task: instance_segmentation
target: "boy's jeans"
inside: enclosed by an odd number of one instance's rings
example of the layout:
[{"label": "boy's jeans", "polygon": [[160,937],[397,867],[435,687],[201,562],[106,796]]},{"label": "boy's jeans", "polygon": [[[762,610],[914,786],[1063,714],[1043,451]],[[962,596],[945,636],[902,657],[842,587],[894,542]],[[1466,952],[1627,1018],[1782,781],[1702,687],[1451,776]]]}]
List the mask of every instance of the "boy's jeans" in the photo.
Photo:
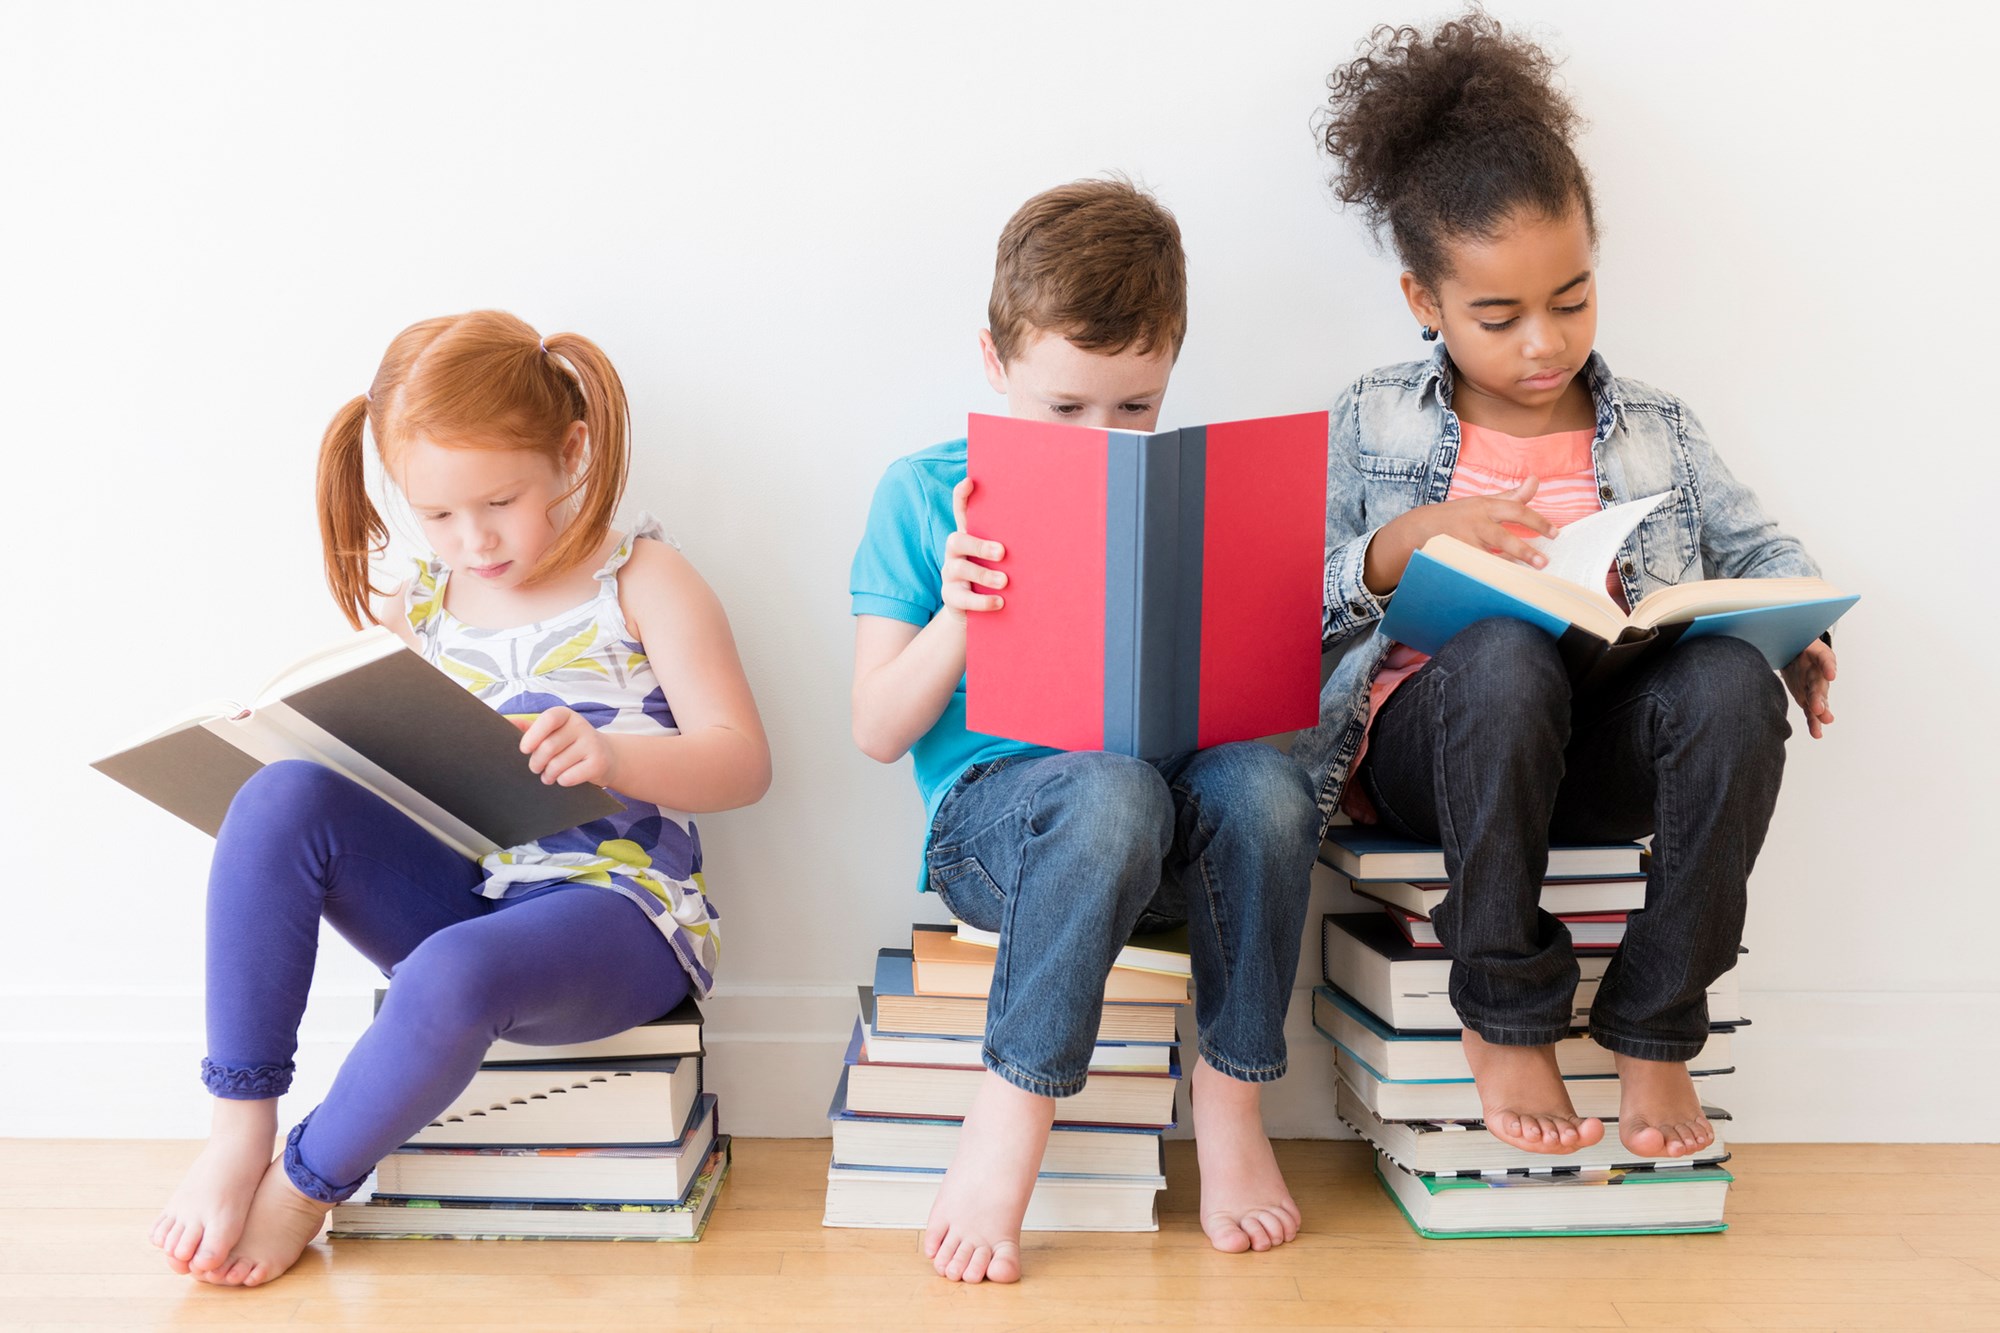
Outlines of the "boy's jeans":
[{"label": "boy's jeans", "polygon": [[1736,639],[1686,640],[1610,682],[1574,697],[1551,636],[1521,622],[1496,618],[1471,625],[1393,692],[1376,717],[1359,779],[1386,829],[1442,845],[1452,888],[1433,919],[1452,961],[1450,995],[1463,1023],[1497,1045],[1545,1045],[1566,1036],[1578,972],[1566,927],[1536,906],[1550,842],[1619,842],[1655,832],[1644,909],[1630,914],[1625,940],[1602,980],[1588,1023],[1593,1039],[1614,1052],[1647,1059],[1684,1062],[1698,1053],[1708,1033],[1706,986],[1736,963],[1749,876],[1775,805],[1789,732],[1785,692],[1756,649]]},{"label": "boy's jeans", "polygon": [[976,764],[958,779],[937,810],[927,854],[930,884],[957,918],[1001,936],[989,997],[984,1064],[1012,1084],[1034,1094],[1064,1098],[1081,1090],[1101,1018],[1104,984],[1113,959],[1135,929],[1189,923],[1200,1050],[1214,1068],[1243,1081],[1274,1081],[1285,1071],[1284,1019],[1295,976],[1319,818],[1308,777],[1288,756],[1257,742],[1221,746],[1154,763],[1103,752],[1077,752]]}]

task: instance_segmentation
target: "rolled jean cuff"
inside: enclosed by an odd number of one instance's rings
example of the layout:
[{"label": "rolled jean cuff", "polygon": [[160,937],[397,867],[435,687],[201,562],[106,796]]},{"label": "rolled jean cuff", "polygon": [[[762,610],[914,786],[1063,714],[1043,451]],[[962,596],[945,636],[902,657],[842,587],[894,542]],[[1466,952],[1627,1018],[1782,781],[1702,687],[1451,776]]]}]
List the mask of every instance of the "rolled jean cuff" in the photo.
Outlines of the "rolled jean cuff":
[{"label": "rolled jean cuff", "polygon": [[223,1066],[204,1056],[201,1065],[201,1079],[208,1091],[217,1098],[237,1100],[259,1100],[279,1097],[290,1089],[296,1066],[291,1062],[250,1067]]},{"label": "rolled jean cuff", "polygon": [[1462,1023],[1491,1045],[1526,1047],[1550,1046],[1570,1036],[1570,1027],[1566,1024],[1526,1028],[1500,1027],[1461,1014]]},{"label": "rolled jean cuff", "polygon": [[1281,1052],[1274,1063],[1247,1064],[1233,1060],[1204,1040],[1199,1043],[1200,1056],[1214,1069],[1237,1081],[1252,1083],[1274,1082],[1283,1077],[1287,1069],[1287,1059]]},{"label": "rolled jean cuff", "polygon": [[282,1161],[288,1180],[306,1197],[322,1203],[337,1204],[351,1196],[369,1176],[365,1170],[360,1178],[344,1186],[333,1185],[322,1178],[303,1162],[299,1149],[299,1142],[312,1117],[310,1113],[287,1135]]},{"label": "rolled jean cuff", "polygon": [[982,1048],[982,1058],[986,1068],[1017,1088],[1034,1095],[1057,1099],[1073,1096],[1082,1091],[1085,1084],[1085,1077],[1080,1077],[1070,1080],[1055,1080],[1042,1078],[1023,1070],[1000,1057],[989,1045]]},{"label": "rolled jean cuff", "polygon": [[1707,1046],[1706,1038],[1693,1041],[1636,1037],[1592,1027],[1588,1035],[1599,1045],[1616,1054],[1645,1060],[1685,1064],[1695,1058]]}]

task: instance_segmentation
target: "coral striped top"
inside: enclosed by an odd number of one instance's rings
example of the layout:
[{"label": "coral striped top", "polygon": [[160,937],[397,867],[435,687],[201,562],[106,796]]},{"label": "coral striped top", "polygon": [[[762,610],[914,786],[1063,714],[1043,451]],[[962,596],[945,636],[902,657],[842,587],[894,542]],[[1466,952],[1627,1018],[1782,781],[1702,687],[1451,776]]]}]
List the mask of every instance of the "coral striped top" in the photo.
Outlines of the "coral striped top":
[{"label": "coral striped top", "polygon": [[[1592,458],[1593,430],[1585,429],[1533,437],[1518,437],[1461,421],[1461,449],[1446,499],[1453,500],[1495,494],[1514,488],[1531,475],[1541,479],[1529,506],[1559,529],[1602,509]],[[1369,725],[1351,771],[1358,771],[1372,736],[1373,721],[1392,692],[1429,659],[1427,655],[1400,643],[1391,645],[1370,684]],[[1375,822],[1375,812],[1358,784],[1349,783],[1343,802],[1344,810],[1359,822]],[[1627,604],[1614,567],[1606,570],[1607,593],[1623,608]]]}]

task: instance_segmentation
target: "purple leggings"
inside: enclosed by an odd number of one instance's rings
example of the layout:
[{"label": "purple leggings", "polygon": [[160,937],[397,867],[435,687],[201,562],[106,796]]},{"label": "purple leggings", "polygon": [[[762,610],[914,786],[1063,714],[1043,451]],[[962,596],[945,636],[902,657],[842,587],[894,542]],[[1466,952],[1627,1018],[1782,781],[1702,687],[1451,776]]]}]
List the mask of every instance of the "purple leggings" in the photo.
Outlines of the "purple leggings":
[{"label": "purple leggings", "polygon": [[594,1040],[658,1017],[686,996],[689,982],[665,938],[639,907],[612,891],[564,883],[501,901],[479,896],[480,869],[371,792],[318,765],[290,760],[265,767],[237,794],[219,834],[209,883],[206,963],[208,1050],[201,1077],[214,1096],[236,1099],[273,1098],[290,1088],[299,1026],[313,973],[322,918],[395,981],[381,1009],[346,1060],[324,1102],[288,1135],[284,1158],[288,1177],[306,1196],[330,1203],[351,1194],[380,1158],[428,1124],[467,1086],[490,1045],[501,1037],[533,1045]]}]

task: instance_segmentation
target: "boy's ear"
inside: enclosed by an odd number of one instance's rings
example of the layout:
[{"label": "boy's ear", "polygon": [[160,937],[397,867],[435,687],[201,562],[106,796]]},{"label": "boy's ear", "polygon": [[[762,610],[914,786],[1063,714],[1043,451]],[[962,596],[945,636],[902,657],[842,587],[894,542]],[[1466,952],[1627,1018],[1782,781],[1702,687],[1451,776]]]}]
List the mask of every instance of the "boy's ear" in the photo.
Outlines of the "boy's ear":
[{"label": "boy's ear", "polygon": [[1417,280],[1411,272],[1406,271],[1401,274],[1400,284],[1408,306],[1413,316],[1424,326],[1435,329],[1442,329],[1441,307],[1435,294]]},{"label": "boy's ear", "polygon": [[984,371],[989,384],[995,392],[1004,395],[1008,392],[1006,368],[998,353],[996,344],[989,330],[981,328],[978,335]]}]

